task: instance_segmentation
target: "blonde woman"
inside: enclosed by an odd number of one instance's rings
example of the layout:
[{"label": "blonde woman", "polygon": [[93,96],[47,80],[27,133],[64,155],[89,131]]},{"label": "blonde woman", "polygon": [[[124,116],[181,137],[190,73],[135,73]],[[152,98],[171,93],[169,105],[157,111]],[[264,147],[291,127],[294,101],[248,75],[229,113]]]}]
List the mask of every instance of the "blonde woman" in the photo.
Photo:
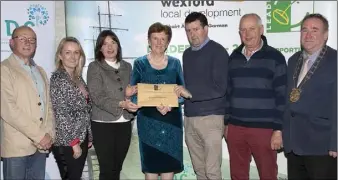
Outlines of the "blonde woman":
[{"label": "blonde woman", "polygon": [[55,56],[56,66],[56,70],[52,75],[50,82],[50,87],[51,99],[55,115],[56,129],[56,136],[52,151],[58,165],[60,173],[62,179],[80,180],[81,178],[88,150],[92,143],[92,138],[90,120],[91,103],[87,87],[81,76],[85,58],[84,52],[78,40],[73,37],[67,37],[62,39],[59,45]]}]

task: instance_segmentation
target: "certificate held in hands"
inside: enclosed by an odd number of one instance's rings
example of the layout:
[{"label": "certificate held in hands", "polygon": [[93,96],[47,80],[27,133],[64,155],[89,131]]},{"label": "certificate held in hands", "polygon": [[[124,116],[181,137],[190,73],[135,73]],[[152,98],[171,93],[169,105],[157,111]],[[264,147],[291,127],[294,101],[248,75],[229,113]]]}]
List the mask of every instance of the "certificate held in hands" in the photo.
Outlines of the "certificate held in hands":
[{"label": "certificate held in hands", "polygon": [[143,107],[154,107],[163,105],[164,106],[174,107],[178,107],[178,98],[174,91],[176,84],[148,84],[138,83],[137,86],[137,105]]}]

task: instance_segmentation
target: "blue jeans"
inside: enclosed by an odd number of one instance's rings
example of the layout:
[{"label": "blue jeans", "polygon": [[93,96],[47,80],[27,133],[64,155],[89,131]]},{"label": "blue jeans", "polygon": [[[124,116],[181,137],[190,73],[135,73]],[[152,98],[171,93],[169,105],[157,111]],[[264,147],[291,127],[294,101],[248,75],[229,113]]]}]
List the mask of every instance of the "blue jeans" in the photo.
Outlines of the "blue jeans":
[{"label": "blue jeans", "polygon": [[42,153],[41,153],[37,151],[37,152],[31,155],[22,157],[4,158],[3,159],[3,171],[4,179],[9,180],[13,179],[18,180],[18,179],[23,180],[41,180],[45,179],[46,158],[46,154]]}]

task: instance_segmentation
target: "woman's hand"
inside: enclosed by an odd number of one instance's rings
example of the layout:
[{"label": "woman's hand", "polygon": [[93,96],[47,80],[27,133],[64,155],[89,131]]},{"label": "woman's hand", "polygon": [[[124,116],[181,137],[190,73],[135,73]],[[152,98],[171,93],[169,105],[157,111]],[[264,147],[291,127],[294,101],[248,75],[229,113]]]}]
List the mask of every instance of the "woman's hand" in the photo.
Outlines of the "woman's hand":
[{"label": "woman's hand", "polygon": [[156,107],[159,112],[163,115],[165,115],[169,112],[171,111],[171,107],[167,106],[161,106],[163,105],[159,106]]},{"label": "woman's hand", "polygon": [[133,103],[128,99],[124,101],[121,101],[119,104],[121,105],[119,106],[131,112],[135,112],[141,107]]},{"label": "woman's hand", "polygon": [[137,85],[133,86],[128,85],[126,88],[125,95],[125,96],[130,97],[137,93]]},{"label": "woman's hand", "polygon": [[77,159],[81,156],[82,152],[82,150],[79,143],[77,144],[73,146],[72,145],[73,151],[73,156],[76,160]]}]

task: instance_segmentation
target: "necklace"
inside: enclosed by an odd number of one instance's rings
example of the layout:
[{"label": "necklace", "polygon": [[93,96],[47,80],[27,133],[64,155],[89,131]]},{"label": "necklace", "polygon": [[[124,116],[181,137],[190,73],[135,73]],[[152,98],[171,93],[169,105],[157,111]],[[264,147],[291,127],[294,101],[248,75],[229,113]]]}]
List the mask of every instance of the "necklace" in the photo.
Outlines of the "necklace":
[{"label": "necklace", "polygon": [[293,79],[294,85],[290,93],[289,98],[290,102],[294,102],[293,103],[297,102],[300,98],[302,92],[302,88],[305,83],[311,78],[315,71],[316,70],[317,70],[321,61],[322,61],[325,54],[327,50],[327,46],[324,46],[313,64],[297,88],[297,85],[298,77],[300,73],[300,71],[304,61],[302,53],[300,55],[293,75]]},{"label": "necklace", "polygon": [[165,54],[162,58],[157,59],[159,60],[154,60],[156,59],[152,57],[151,54],[148,54],[149,63],[157,69],[161,69],[165,67],[166,65],[166,58]]}]

